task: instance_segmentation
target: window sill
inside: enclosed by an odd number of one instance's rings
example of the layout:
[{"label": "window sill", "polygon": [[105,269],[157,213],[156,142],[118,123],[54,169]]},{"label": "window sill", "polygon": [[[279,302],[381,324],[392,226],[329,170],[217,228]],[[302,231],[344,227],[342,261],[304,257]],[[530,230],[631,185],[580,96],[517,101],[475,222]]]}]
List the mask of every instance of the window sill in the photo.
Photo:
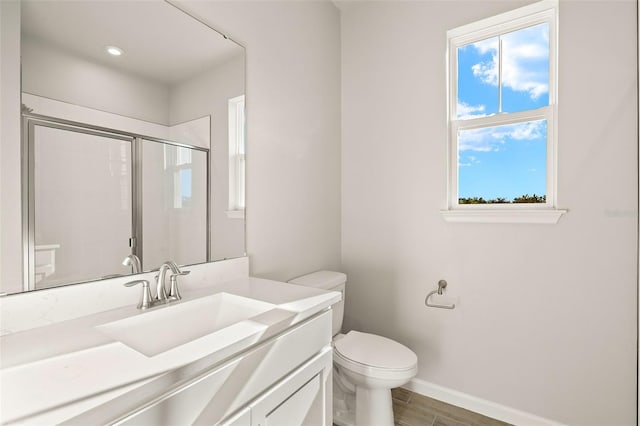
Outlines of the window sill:
[{"label": "window sill", "polygon": [[559,220],[561,216],[568,212],[566,210],[554,209],[500,210],[461,209],[459,210],[441,210],[440,212],[446,222],[468,223],[523,223],[546,224],[556,224]]},{"label": "window sill", "polygon": [[229,210],[225,211],[226,214],[229,219],[244,219],[245,217],[245,211],[243,210]]}]

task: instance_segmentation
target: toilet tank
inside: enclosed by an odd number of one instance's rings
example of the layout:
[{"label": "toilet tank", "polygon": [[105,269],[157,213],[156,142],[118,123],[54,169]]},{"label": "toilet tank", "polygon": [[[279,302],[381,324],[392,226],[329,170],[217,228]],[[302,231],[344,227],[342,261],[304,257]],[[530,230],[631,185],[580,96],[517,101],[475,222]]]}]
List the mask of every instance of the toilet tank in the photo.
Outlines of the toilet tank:
[{"label": "toilet tank", "polygon": [[345,273],[330,271],[319,271],[298,277],[288,281],[289,283],[294,284],[318,288],[330,291],[340,291],[342,294],[342,300],[332,306],[332,318],[333,322],[332,327],[332,336],[338,335],[342,327],[344,312],[344,306],[345,288],[347,277]]}]

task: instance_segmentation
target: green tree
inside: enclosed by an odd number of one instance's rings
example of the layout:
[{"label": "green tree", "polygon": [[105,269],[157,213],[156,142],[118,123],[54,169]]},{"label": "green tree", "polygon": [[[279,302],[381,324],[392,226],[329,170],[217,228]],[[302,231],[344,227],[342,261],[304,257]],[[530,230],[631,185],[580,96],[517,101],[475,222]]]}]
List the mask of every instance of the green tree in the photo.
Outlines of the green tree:
[{"label": "green tree", "polygon": [[531,195],[525,193],[524,195],[517,197],[510,201],[503,197],[499,197],[492,199],[486,200],[482,197],[463,197],[459,198],[459,204],[504,204],[517,203],[521,204],[528,203],[546,203],[546,195],[541,195],[539,196],[535,194]]},{"label": "green tree", "polygon": [[513,203],[545,203],[546,201],[546,195],[543,195],[539,196],[535,194],[531,195],[526,194],[519,197],[517,197],[513,199]]}]

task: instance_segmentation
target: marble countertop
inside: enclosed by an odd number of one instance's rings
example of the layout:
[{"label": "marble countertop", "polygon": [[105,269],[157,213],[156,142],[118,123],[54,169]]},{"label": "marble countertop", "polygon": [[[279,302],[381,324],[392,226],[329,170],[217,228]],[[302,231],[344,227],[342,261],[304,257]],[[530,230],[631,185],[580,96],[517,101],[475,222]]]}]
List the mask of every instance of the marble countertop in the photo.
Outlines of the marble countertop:
[{"label": "marble countertop", "polygon": [[[340,292],[331,292],[269,280],[249,277],[214,284],[210,287],[183,291],[183,300],[142,312],[133,305],[113,309],[58,323],[0,337],[0,424],[48,424],[59,423],[153,381],[162,375],[203,359],[212,365],[249,348],[337,303],[341,297]],[[206,296],[222,292],[273,304],[273,308],[251,318],[252,327],[245,327],[244,331],[223,342],[211,336],[205,336],[150,357],[143,354],[101,332],[98,326],[160,309],[165,309]]]}]

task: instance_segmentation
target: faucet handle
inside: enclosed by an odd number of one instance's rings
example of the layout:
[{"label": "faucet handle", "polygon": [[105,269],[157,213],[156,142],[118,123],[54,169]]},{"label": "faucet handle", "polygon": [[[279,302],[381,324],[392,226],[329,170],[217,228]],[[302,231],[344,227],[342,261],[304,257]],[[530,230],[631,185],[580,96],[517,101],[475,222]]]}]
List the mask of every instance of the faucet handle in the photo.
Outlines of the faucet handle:
[{"label": "faucet handle", "polygon": [[148,280],[134,280],[124,284],[125,287],[132,287],[138,284],[142,284],[143,290],[142,295],[139,303],[137,306],[138,309],[147,309],[152,307],[152,299],[149,282]]},{"label": "faucet handle", "polygon": [[171,300],[181,300],[181,296],[178,287],[177,277],[181,275],[186,275],[191,271],[186,271],[184,272],[170,275],[170,286],[169,295],[166,297]]}]

